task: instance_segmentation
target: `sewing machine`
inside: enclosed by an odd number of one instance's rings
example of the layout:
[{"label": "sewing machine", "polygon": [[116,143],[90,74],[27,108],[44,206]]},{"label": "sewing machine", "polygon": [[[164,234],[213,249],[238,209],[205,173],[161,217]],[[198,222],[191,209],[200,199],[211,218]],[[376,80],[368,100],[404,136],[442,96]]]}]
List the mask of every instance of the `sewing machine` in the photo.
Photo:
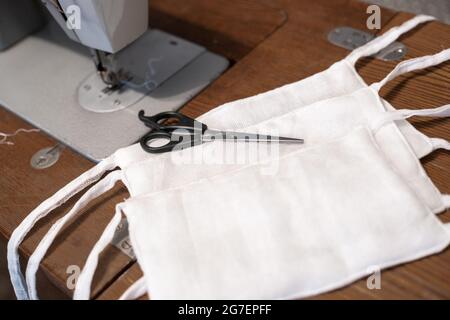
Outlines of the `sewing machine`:
[{"label": "sewing machine", "polygon": [[28,0],[0,2],[0,18],[5,17],[5,24],[0,29],[0,104],[89,158],[97,161],[118,150],[135,142],[148,131],[138,120],[137,113],[142,109],[148,114],[178,109],[204,88],[227,68],[229,62],[224,58],[208,51],[203,47],[157,29],[148,29],[148,0],[43,0],[41,4]]}]

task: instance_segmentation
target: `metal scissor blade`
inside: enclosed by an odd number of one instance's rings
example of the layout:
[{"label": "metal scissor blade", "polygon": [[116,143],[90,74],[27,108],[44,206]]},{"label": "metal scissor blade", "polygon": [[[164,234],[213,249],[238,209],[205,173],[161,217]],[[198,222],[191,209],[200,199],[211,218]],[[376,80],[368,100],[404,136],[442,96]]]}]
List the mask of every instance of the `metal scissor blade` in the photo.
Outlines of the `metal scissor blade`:
[{"label": "metal scissor blade", "polygon": [[274,136],[261,134],[249,133],[237,132],[225,131],[207,130],[203,135],[202,139],[206,142],[217,140],[231,141],[244,142],[253,142],[270,143],[303,144],[304,140],[302,139],[286,137]]}]

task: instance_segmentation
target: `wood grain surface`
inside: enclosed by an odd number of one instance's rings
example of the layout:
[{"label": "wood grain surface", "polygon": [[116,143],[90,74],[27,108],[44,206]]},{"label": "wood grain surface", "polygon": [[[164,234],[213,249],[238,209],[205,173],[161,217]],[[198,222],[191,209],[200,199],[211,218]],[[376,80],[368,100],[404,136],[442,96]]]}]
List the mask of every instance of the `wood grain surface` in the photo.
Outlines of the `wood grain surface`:
[{"label": "wood grain surface", "polygon": [[[170,31],[198,43],[206,45],[208,49],[221,53],[236,62],[284,23],[285,19],[284,13],[279,9],[256,2],[215,0],[214,2],[197,0],[183,1],[151,0],[150,9],[150,26]],[[58,163],[49,169],[40,171],[31,168],[30,161],[33,154],[44,147],[54,146],[57,142],[43,133],[21,133],[12,139],[14,146],[0,145],[0,233],[5,242],[17,226],[34,208],[69,182],[93,166],[91,162],[69,149],[64,150]],[[79,218],[73,220],[58,237],[43,261],[40,270],[38,285],[42,297],[50,297],[44,293],[51,287],[46,282],[50,282],[60,289],[62,294],[53,298],[72,297],[72,291],[66,282],[72,277],[67,271],[69,266],[82,267],[90,251],[114,213],[115,205],[129,196],[124,186],[119,185],[106,195],[94,200]],[[129,258],[111,245],[102,255],[94,280],[92,293],[94,298],[107,287],[132,264]],[[39,222],[19,248],[24,263],[52,224],[72,207],[80,194]],[[0,132],[10,133],[20,128],[32,128],[26,123],[0,106]],[[242,30],[238,35],[236,27]]]},{"label": "wood grain surface", "polygon": [[[183,112],[191,116],[197,116],[223,103],[263,92],[306,77],[323,70],[349,52],[329,44],[325,36],[332,28],[345,25],[365,30],[366,5],[353,0],[317,1],[261,0],[208,1],[204,0],[155,0],[150,2],[151,23],[160,28],[200,43],[214,51],[225,55],[236,62],[226,73],[184,107]],[[0,232],[6,240],[26,214],[65,184],[92,166],[90,162],[69,150],[65,151],[57,165],[43,172],[30,169],[29,160],[33,152],[56,143],[44,134],[20,134],[14,140],[15,146],[0,146],[1,173],[0,178]],[[440,254],[382,272],[382,290],[368,290],[365,278],[343,289],[315,297],[324,299],[407,298],[450,298],[450,249]],[[113,205],[128,195],[123,186],[119,186],[112,192],[97,200],[80,219],[75,220],[62,234],[45,259],[41,269],[44,274],[66,294],[71,294],[66,285],[66,269],[69,264],[83,265],[89,251],[113,213]],[[388,84],[382,91],[382,95],[397,108],[423,108],[441,105],[450,102],[450,65],[448,63],[435,68],[401,77]],[[142,275],[139,266],[111,247],[103,254],[95,280],[94,297],[101,299],[116,299],[132,283]],[[441,49],[450,47],[450,27],[434,21],[409,33],[400,40],[409,47],[408,58],[437,52]],[[424,160],[425,169],[441,191],[450,193],[449,173],[450,165],[449,153],[438,151]],[[396,63],[364,59],[358,63],[358,69],[365,80],[371,82],[382,79]],[[72,205],[71,201],[37,226],[21,247],[22,256],[27,257],[53,221]],[[450,120],[414,121],[419,130],[429,135],[450,139]],[[0,108],[0,132],[10,132],[29,125]],[[409,15],[382,10],[383,31],[408,19]],[[450,213],[441,214],[443,221],[450,221]]]},{"label": "wood grain surface", "polygon": [[173,0],[150,1],[149,15],[150,25],[157,27],[202,45],[212,51],[222,55],[233,61],[238,61],[247,54],[286,21],[286,13],[279,7],[262,3],[258,1],[226,0],[191,0],[187,1]]}]

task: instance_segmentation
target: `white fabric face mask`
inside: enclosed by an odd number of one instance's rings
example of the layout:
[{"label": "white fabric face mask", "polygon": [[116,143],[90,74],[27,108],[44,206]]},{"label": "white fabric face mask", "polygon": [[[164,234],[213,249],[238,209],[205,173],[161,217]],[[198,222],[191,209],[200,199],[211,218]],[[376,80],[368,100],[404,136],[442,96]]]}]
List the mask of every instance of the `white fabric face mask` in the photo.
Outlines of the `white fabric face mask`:
[{"label": "white fabric face mask", "polygon": [[[379,127],[374,138],[379,151],[408,187],[430,212],[438,213],[450,206],[450,197],[439,192],[426,174],[418,160],[394,122],[381,125],[375,123],[380,114],[392,115],[385,111],[378,95],[380,88],[390,80],[403,73],[438,64],[450,58],[450,50],[445,50],[438,54],[414,59],[400,63],[384,80],[369,87],[358,90],[352,94],[322,101],[269,120],[249,128],[271,133],[272,129],[283,128],[279,130],[281,135],[305,137],[306,148],[324,144],[344,136],[359,126],[368,126],[372,123]],[[227,177],[233,171],[239,170],[242,166],[237,165],[233,168],[221,166],[200,166],[196,168],[156,159],[132,165],[123,171],[124,177],[116,176],[124,181],[135,198],[148,193],[155,193],[162,197],[163,192],[186,184],[189,189],[190,183],[226,173]],[[418,110],[392,114],[401,116],[388,118],[397,121],[414,114],[433,115],[437,117],[450,117],[450,106],[445,106],[434,110]],[[74,297],[88,298],[87,291],[95,269],[96,262],[92,262],[89,258],[86,267],[79,279],[83,294]],[[213,144],[207,144],[178,152],[179,155],[189,152],[202,152],[206,149],[221,148],[223,143],[218,142]],[[39,259],[35,261],[33,255],[42,258],[46,251],[40,253],[41,244],[30,259],[34,264],[33,274],[29,274],[27,268],[27,279],[29,284],[34,283],[34,273],[37,268]],[[282,157],[294,152],[298,147],[279,148]],[[147,206],[147,202],[140,202],[141,211],[151,211],[154,206]],[[51,242],[44,239],[42,248],[48,248]],[[286,170],[281,161],[278,165],[279,172]],[[442,139],[442,147],[449,148],[450,144]],[[214,193],[220,194],[222,190],[211,187]],[[324,157],[322,161],[328,163],[334,159]],[[97,255],[100,249],[97,245],[92,254]],[[115,221],[119,221],[120,216],[120,212],[115,216]],[[163,178],[155,181],[158,172]],[[184,188],[180,188],[180,193],[184,193]],[[108,244],[102,236],[104,245]],[[207,154],[214,155],[214,151]],[[132,214],[133,210],[126,210]],[[246,185],[243,180],[239,182]],[[353,165],[352,161],[347,165]]]},{"label": "white fabric face mask", "polygon": [[[450,50],[445,50],[438,54],[410,60],[401,63],[380,83],[358,90],[351,94],[318,102],[244,129],[253,132],[270,132],[276,129],[286,136],[300,136],[306,138],[306,147],[328,142],[343,136],[358,126],[369,124],[372,119],[385,110],[377,91],[389,80],[402,73],[438,64],[450,58]],[[170,160],[159,158],[152,159],[133,164],[123,170],[123,178],[120,172],[113,175],[112,180],[101,182],[84,195],[84,196],[65,217],[57,221],[41,242],[29,260],[26,275],[29,293],[32,299],[37,298],[35,286],[35,274],[43,257],[53,241],[66,222],[72,219],[89,200],[112,188],[117,180],[123,180],[133,196],[164,190],[205,178],[235,170],[243,165],[191,165],[175,163]],[[392,123],[383,127],[375,138],[382,152],[390,161],[394,167],[432,212],[438,213],[450,206],[450,197],[441,195],[426,174],[413,151],[396,125]],[[218,151],[228,144],[218,142],[213,144],[207,144],[173,154],[180,158],[184,154],[191,155],[195,153],[207,154],[211,163],[219,163],[224,154]],[[276,156],[290,153],[299,147],[293,146],[281,146]],[[241,144],[234,148],[235,152],[245,153],[246,144]],[[449,144],[442,140],[442,147]],[[276,170],[284,170],[279,166]]]},{"label": "white fabric face mask", "polygon": [[[243,126],[260,122],[266,120],[275,115],[286,113],[296,108],[302,108],[309,104],[323,99],[348,93],[366,86],[354,69],[355,62],[361,57],[373,54],[394,41],[402,34],[408,31],[420,23],[434,19],[431,17],[419,16],[398,27],[392,29],[370,43],[354,51],[345,59],[335,64],[325,71],[303,80],[271,91],[257,96],[226,104],[206,114],[198,119],[217,129],[238,129]],[[138,144],[127,148],[119,150],[111,157],[107,159],[72,182],[38,207],[26,218],[14,232],[8,244],[8,263],[14,288],[18,297],[24,299],[28,297],[20,270],[17,248],[29,231],[38,220],[46,215],[53,209],[90,184],[96,181],[107,171],[117,167],[126,168],[132,164],[157,158],[168,159],[169,155],[156,156],[147,154],[141,150]],[[419,133],[406,122],[402,126],[401,130],[408,141],[413,141],[412,146],[416,155],[421,157],[432,151],[435,146],[441,146]]]},{"label": "white fabric face mask", "polygon": [[[359,123],[368,125],[372,122],[377,128],[377,134],[374,138],[379,153],[388,161],[390,168],[394,168],[402,180],[421,202],[430,213],[434,198],[439,201],[437,210],[443,210],[450,204],[448,196],[442,196],[429,179],[407,143],[394,123],[378,125],[376,119],[383,113],[387,115],[389,120],[403,120],[403,117],[419,114],[439,116],[450,116],[450,107],[446,106],[433,110],[403,111],[399,113],[385,113],[378,98],[377,91],[389,80],[402,73],[440,63],[450,57],[450,50],[445,50],[439,54],[406,61],[400,64],[382,81],[371,86],[357,91],[352,94],[320,102],[254,126],[265,131],[282,126],[286,128],[281,134],[302,134],[306,141],[310,141],[306,148],[320,145],[335,138],[342,137],[356,127],[358,122],[351,121],[345,125],[340,124],[333,129],[333,123],[338,119],[353,120],[352,114],[358,114],[357,110],[367,110],[361,119],[356,119]],[[189,176],[189,170],[184,166],[163,163],[157,164],[157,160],[134,165],[124,170],[125,182],[128,184],[151,193],[152,184],[144,183],[151,177],[155,177],[155,170],[162,172],[161,176],[168,184],[156,187],[154,191],[163,190],[168,193],[172,189],[180,190],[180,198],[185,200],[184,190],[191,187],[190,181],[206,180],[214,175],[221,176],[217,171],[208,171],[208,167],[203,167],[196,177]],[[95,257],[110,240],[116,223],[121,220],[119,211],[99,243],[94,249],[79,280],[80,288],[75,295],[76,298],[89,298],[89,287],[97,261]],[[218,203],[216,197],[209,193],[203,195],[207,204]],[[153,207],[143,201],[138,204],[140,211],[151,211]],[[249,186],[244,178],[235,183],[241,184],[253,193],[253,187],[259,183]],[[213,193],[221,197],[223,190],[207,185]],[[334,160],[332,156],[328,157],[324,155],[321,161],[328,163]],[[366,104],[379,104],[378,112],[375,108],[364,108]],[[203,145],[207,148],[220,147],[220,143],[208,145]],[[279,164],[280,171],[287,170],[281,160]],[[127,210],[127,217],[134,214],[134,208]],[[293,149],[285,148],[285,155],[291,153]],[[164,198],[163,192],[158,192],[156,197]],[[317,214],[312,206],[308,214]],[[347,166],[354,166],[354,161],[349,161]],[[322,126],[318,126],[316,119],[320,119]],[[176,188],[184,183],[189,183],[182,188]],[[286,199],[290,198],[290,193],[286,191]],[[155,200],[156,207],[161,203]],[[179,153],[190,151],[196,149],[189,149]],[[229,169],[225,176],[231,175]],[[130,234],[134,230],[130,225]],[[223,225],[219,220],[216,225]],[[239,188],[237,193],[244,192]],[[291,174],[295,175],[293,171],[288,170]],[[244,207],[241,212],[247,212]],[[142,287],[142,281],[137,284]],[[171,166],[166,168],[160,165]],[[316,189],[317,194],[321,193]],[[372,193],[377,194],[378,190]],[[307,179],[302,181],[311,181]],[[276,186],[275,182],[271,183]]]},{"label": "white fabric face mask", "polygon": [[[350,94],[320,101],[259,123],[241,130],[248,132],[257,132],[283,136],[300,137],[305,139],[305,147],[321,144],[343,136],[358,126],[367,125],[381,112],[386,111],[382,100],[377,93],[386,82],[401,74],[439,64],[450,59],[450,48],[435,55],[422,57],[402,62],[380,83],[376,83],[369,87],[360,89]],[[171,154],[171,159],[155,158],[133,164],[123,170],[123,181],[133,197],[147,193],[166,189],[239,168],[242,164],[237,163],[232,165],[223,164],[225,155],[223,151],[226,150],[232,154],[245,154],[249,144],[231,145],[233,150],[227,150],[228,143],[219,141],[211,144],[204,144],[196,147]],[[442,196],[425,173],[412,148],[398,127],[397,123],[404,124],[403,119],[395,124],[393,123],[382,128],[376,138],[382,151],[399,173],[403,176],[431,210],[436,213],[442,212],[449,206],[448,197]],[[278,145],[275,157],[291,152],[299,147],[295,145]],[[253,161],[265,161],[274,156],[269,153],[262,154],[262,159],[258,157],[253,157]],[[433,139],[440,142],[436,147],[450,149],[449,143],[441,139]],[[200,159],[206,159],[210,162],[199,165],[195,160],[197,154],[201,154]],[[275,170],[283,169],[276,166]]]},{"label": "white fabric face mask", "polygon": [[77,282],[74,299],[89,299],[89,287],[97,263],[98,255],[111,240],[123,212],[127,215],[131,241],[145,278],[134,287],[134,296],[147,290],[153,299],[269,299],[306,297],[341,287],[371,273],[373,268],[386,268],[437,253],[446,248],[450,242],[450,224],[442,224],[397,172],[381,150],[376,138],[393,121],[416,115],[450,116],[450,105],[435,109],[407,110],[379,113],[368,126],[361,126],[337,140],[288,153],[279,159],[281,170],[275,175],[261,175],[261,165],[245,166],[226,174],[203,179],[181,186],[133,198],[117,206],[116,214],[90,255]]}]

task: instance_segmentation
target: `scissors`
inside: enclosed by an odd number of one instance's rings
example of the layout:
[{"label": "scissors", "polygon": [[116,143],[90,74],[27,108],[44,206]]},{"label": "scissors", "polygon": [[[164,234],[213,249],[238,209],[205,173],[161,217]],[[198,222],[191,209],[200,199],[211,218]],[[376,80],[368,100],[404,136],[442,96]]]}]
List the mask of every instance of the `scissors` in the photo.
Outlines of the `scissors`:
[{"label": "scissors", "polygon": [[304,139],[299,139],[249,133],[225,131],[221,131],[209,129],[207,125],[177,112],[172,111],[159,113],[153,116],[145,116],[145,112],[141,110],[138,115],[139,119],[152,130],[140,139],[141,146],[147,153],[163,153],[186,148],[201,144],[205,142],[210,142],[215,140],[232,141],[236,142],[241,141],[247,142],[282,143],[296,143],[300,144],[304,143]]}]

